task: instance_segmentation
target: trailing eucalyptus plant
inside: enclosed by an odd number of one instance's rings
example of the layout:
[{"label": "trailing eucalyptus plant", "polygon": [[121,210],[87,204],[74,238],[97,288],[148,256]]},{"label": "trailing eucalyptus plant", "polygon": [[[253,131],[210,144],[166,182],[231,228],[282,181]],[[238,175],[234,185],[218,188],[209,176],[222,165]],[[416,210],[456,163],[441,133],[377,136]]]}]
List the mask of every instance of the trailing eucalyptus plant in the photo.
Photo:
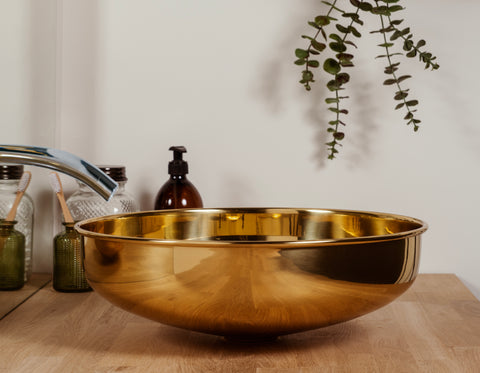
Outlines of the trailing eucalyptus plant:
[{"label": "trailing eucalyptus plant", "polygon": [[[424,40],[414,41],[409,27],[401,27],[404,20],[393,16],[406,9],[399,4],[402,0],[374,0],[370,1],[354,0],[348,0],[350,4],[349,11],[343,10],[339,4],[347,0],[321,1],[329,7],[326,14],[317,16],[314,20],[307,23],[314,29],[312,36],[302,35],[308,42],[307,48],[299,48],[295,50],[296,59],[295,64],[304,66],[300,82],[307,91],[311,91],[311,84],[315,82],[314,77],[314,70],[320,67],[331,77],[326,81],[326,86],[332,95],[325,100],[334,116],[332,120],[328,122],[329,126],[327,130],[331,135],[331,141],[327,143],[329,159],[334,159],[345,135],[342,129],[346,124],[344,117],[349,112],[341,106],[342,101],[349,97],[341,94],[351,77],[345,70],[353,66],[354,55],[351,48],[357,48],[354,40],[362,36],[358,29],[365,24],[360,17],[365,13],[369,13],[379,17],[380,23],[380,28],[369,32],[381,34],[381,43],[377,45],[384,50],[377,58],[385,59],[386,63],[384,72],[389,76],[382,84],[395,87],[394,99],[397,103],[394,109],[403,109],[405,113],[404,119],[408,125],[412,125],[415,132],[419,129],[420,120],[415,116],[418,100],[410,98],[408,89],[404,88],[404,82],[412,76],[399,74],[399,61],[395,60],[395,56],[405,56],[409,58],[418,57],[419,61],[424,64],[426,69],[436,70],[440,67],[435,61],[436,57],[422,48],[427,44]],[[320,64],[319,57],[329,51],[334,53],[331,57],[326,56]],[[398,44],[403,52],[392,52],[392,48]],[[334,30],[327,34],[327,30]]]}]

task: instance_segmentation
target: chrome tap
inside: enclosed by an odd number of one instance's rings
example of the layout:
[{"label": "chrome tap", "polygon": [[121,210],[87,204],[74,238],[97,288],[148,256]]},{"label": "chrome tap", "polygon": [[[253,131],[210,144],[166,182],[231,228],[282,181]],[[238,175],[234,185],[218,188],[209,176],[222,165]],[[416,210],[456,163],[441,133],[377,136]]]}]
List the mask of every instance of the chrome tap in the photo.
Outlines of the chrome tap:
[{"label": "chrome tap", "polygon": [[0,145],[0,163],[10,163],[32,165],[52,169],[69,175],[83,182],[107,200],[114,194],[118,187],[117,183],[95,166],[84,160],[70,153],[57,149],[33,146],[13,145]]}]

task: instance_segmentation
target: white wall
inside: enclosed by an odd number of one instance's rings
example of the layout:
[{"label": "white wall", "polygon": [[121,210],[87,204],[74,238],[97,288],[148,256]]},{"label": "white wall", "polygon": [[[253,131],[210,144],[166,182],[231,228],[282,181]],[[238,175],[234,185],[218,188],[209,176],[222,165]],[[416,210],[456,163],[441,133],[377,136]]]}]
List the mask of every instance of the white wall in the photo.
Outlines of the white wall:
[{"label": "white wall", "polygon": [[[56,64],[57,26],[56,1],[52,0],[37,1],[33,0],[1,0],[0,8],[0,124],[2,144],[31,144],[50,147],[56,144]],[[33,174],[28,193],[34,198],[36,211],[35,218],[34,251],[34,270],[45,271],[51,269],[52,233],[53,195],[45,186],[45,170],[37,168],[29,168]]]},{"label": "white wall", "polygon": [[[185,145],[191,170],[190,177],[200,191],[207,207],[240,206],[284,206],[341,208],[393,212],[421,218],[429,223],[430,230],[424,235],[421,272],[455,272],[476,295],[480,298],[480,251],[475,239],[478,216],[480,181],[476,165],[480,159],[479,95],[477,88],[480,76],[475,70],[475,59],[479,56],[475,17],[480,8],[477,1],[459,0],[455,9],[445,0],[403,1],[407,9],[405,16],[416,38],[425,38],[429,49],[438,57],[441,70],[426,73],[417,61],[402,62],[401,68],[415,77],[408,84],[413,95],[420,100],[419,115],[423,122],[421,130],[416,134],[403,123],[402,113],[393,111],[392,90],[381,85],[384,78],[382,62],[373,58],[381,52],[375,45],[382,42],[364,30],[349,90],[347,137],[338,160],[325,162],[325,124],[330,118],[323,103],[325,93],[320,76],[313,92],[307,94],[299,84],[300,69],[293,64],[293,50],[303,44],[299,36],[309,31],[305,21],[322,6],[320,1],[267,0],[261,1],[198,0],[86,1],[51,0],[50,12],[44,9],[41,18],[45,25],[54,25],[57,31],[39,41],[44,49],[40,55],[55,62],[55,68],[46,64],[43,72],[31,70],[37,65],[27,53],[40,53],[28,37],[35,1],[13,1],[0,4],[9,11],[16,11],[18,20],[9,37],[1,36],[2,50],[16,56],[16,60],[0,70],[8,79],[0,94],[11,103],[0,111],[1,120],[14,128],[1,141],[5,143],[53,144],[96,163],[124,163],[129,177],[128,188],[141,202],[143,209],[151,209],[156,192],[167,177],[166,171],[171,145]],[[48,93],[41,100],[57,97],[55,105],[48,105],[40,117],[33,114],[38,102],[29,96],[36,87]],[[40,248],[35,260],[37,270],[49,270],[50,253]],[[33,125],[43,128],[32,137],[30,131]],[[44,133],[51,131],[57,135],[48,141]],[[28,116],[17,108],[26,105]],[[73,181],[65,179],[68,187],[73,188]],[[37,118],[54,119],[51,123]]]}]

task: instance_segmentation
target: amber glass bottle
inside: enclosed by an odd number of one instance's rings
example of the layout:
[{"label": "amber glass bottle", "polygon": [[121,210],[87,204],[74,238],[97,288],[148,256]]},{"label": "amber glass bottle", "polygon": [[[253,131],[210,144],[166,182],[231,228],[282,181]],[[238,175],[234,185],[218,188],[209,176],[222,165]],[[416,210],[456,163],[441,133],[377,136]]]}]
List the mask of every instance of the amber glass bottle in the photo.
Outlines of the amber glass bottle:
[{"label": "amber glass bottle", "polygon": [[168,173],[170,174],[170,178],[162,187],[157,194],[154,207],[156,210],[165,209],[188,208],[199,208],[203,207],[202,199],[198,191],[192,183],[187,179],[188,167],[188,163],[183,160],[183,155],[186,151],[185,147],[181,146],[173,146],[168,150],[172,150],[174,154],[174,159],[168,164]]}]

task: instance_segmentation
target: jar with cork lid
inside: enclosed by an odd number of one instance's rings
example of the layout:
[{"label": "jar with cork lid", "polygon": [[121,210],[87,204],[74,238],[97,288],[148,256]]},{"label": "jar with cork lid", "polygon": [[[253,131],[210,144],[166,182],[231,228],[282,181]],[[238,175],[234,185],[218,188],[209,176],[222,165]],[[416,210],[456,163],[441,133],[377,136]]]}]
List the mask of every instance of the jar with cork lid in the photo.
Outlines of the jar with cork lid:
[{"label": "jar with cork lid", "polygon": [[[34,202],[28,193],[24,193],[16,211],[15,222],[15,230],[24,235],[24,272],[23,279],[25,283],[30,278],[32,271],[33,234],[34,224]],[[4,219],[11,209],[15,201],[17,192],[24,170],[24,165],[8,164],[0,164],[0,219]]]},{"label": "jar with cork lid", "polygon": [[125,166],[119,165],[102,165],[97,167],[118,183],[118,189],[109,201],[106,201],[82,182],[78,182],[78,188],[66,201],[68,207],[75,221],[78,221],[90,218],[109,215],[134,212],[139,211],[139,206],[136,200],[125,188],[127,181],[126,170]]}]

